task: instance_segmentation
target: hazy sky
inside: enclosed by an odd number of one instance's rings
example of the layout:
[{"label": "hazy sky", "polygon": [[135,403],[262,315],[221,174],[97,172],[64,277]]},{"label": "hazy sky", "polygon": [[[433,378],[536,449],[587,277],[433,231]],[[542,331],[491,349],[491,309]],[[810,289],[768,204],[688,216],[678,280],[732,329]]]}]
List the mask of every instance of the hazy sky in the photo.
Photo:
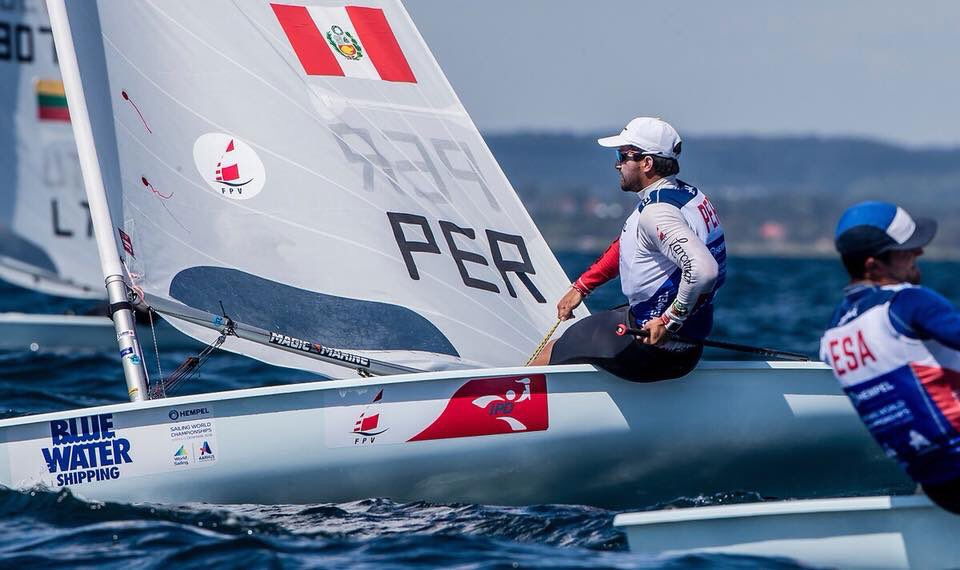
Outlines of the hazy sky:
[{"label": "hazy sky", "polygon": [[619,128],[635,114],[659,116],[673,123],[682,134],[774,134],[860,135],[914,145],[960,145],[960,2],[952,0],[911,2],[882,0],[851,1],[705,0],[696,1],[598,0],[405,0],[405,5],[476,123],[485,132],[526,129],[592,132]]}]

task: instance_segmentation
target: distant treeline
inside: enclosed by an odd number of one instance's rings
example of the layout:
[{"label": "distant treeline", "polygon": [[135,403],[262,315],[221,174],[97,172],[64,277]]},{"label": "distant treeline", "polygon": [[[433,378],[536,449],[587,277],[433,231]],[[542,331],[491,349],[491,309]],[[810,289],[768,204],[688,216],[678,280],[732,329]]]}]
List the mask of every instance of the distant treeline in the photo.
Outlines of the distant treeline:
[{"label": "distant treeline", "polygon": [[[960,257],[960,224],[955,222],[960,212],[960,149],[912,149],[863,139],[843,138],[733,136],[729,137],[688,137],[684,140],[680,178],[705,190],[718,209],[725,224],[730,251],[741,254],[832,255],[831,238],[837,218],[846,207],[861,200],[878,199],[899,203],[915,214],[936,217],[941,229],[929,253],[939,257]],[[558,134],[513,134],[486,136],[488,144],[552,247],[559,249],[598,250],[614,236],[636,199],[619,191],[618,176],[614,168],[614,153],[597,145],[594,137]]]}]

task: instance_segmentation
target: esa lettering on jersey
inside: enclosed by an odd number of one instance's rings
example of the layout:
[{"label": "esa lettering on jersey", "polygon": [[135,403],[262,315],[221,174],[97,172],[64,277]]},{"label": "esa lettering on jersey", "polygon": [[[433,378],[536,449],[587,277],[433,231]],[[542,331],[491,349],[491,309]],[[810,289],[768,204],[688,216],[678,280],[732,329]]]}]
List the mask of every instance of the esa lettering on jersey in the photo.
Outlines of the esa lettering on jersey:
[{"label": "esa lettering on jersey", "polygon": [[833,367],[837,376],[843,376],[849,371],[857,370],[871,362],[876,362],[876,357],[870,349],[865,338],[862,330],[856,330],[854,333],[831,339],[828,343],[829,364]]}]

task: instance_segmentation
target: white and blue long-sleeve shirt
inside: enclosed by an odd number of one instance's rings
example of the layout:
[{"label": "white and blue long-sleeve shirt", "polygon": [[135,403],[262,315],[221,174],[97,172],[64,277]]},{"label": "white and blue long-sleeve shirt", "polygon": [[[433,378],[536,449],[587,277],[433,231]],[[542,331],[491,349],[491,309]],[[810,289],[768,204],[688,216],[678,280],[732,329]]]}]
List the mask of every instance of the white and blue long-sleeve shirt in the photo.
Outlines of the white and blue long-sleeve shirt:
[{"label": "white and blue long-sleeve shirt", "polygon": [[960,312],[942,296],[928,288],[905,284],[878,286],[860,284],[847,287],[844,297],[821,341],[821,358],[831,367],[867,427],[889,456],[897,459],[912,478],[921,483],[936,484],[960,478]]}]

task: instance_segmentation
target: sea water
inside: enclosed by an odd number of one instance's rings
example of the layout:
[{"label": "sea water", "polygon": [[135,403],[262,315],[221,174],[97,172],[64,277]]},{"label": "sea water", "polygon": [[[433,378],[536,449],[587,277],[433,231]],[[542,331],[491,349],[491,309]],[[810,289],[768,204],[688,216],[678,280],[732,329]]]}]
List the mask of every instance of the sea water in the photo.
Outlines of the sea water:
[{"label": "sea water", "polygon": [[[187,568],[191,567],[450,568],[608,567],[613,568],[798,568],[790,562],[765,558],[707,555],[662,558],[658,553],[630,553],[623,535],[611,526],[615,512],[586,506],[542,505],[519,507],[467,504],[399,503],[377,496],[343,504],[289,505],[153,505],[91,502],[76,498],[68,492],[0,490],[0,567]],[[769,259],[732,257],[727,282],[719,297],[713,338],[812,354],[816,353],[819,337],[846,280],[838,260]],[[119,376],[116,353],[38,354],[27,352],[0,352],[0,415],[7,417],[126,401],[125,386]],[[279,384],[303,379],[303,374],[220,352],[204,365],[199,378],[184,386],[180,394]],[[0,285],[0,311],[59,312],[84,309],[84,302],[51,298],[7,285]],[[960,262],[921,262],[925,282],[956,303],[960,300]],[[772,499],[747,491],[705,497],[695,491],[661,505],[636,505],[642,509],[731,503]],[[63,437],[98,441],[109,435],[110,426],[90,420],[86,426],[63,426]],[[587,300],[591,310],[602,310],[625,302],[615,282],[599,290]],[[560,254],[560,260],[570,276],[578,274],[594,257],[580,254]],[[176,367],[188,353],[160,354],[159,366],[168,371]],[[708,358],[748,358],[734,353],[711,351]],[[147,364],[156,369],[156,357],[147,349]]]}]

